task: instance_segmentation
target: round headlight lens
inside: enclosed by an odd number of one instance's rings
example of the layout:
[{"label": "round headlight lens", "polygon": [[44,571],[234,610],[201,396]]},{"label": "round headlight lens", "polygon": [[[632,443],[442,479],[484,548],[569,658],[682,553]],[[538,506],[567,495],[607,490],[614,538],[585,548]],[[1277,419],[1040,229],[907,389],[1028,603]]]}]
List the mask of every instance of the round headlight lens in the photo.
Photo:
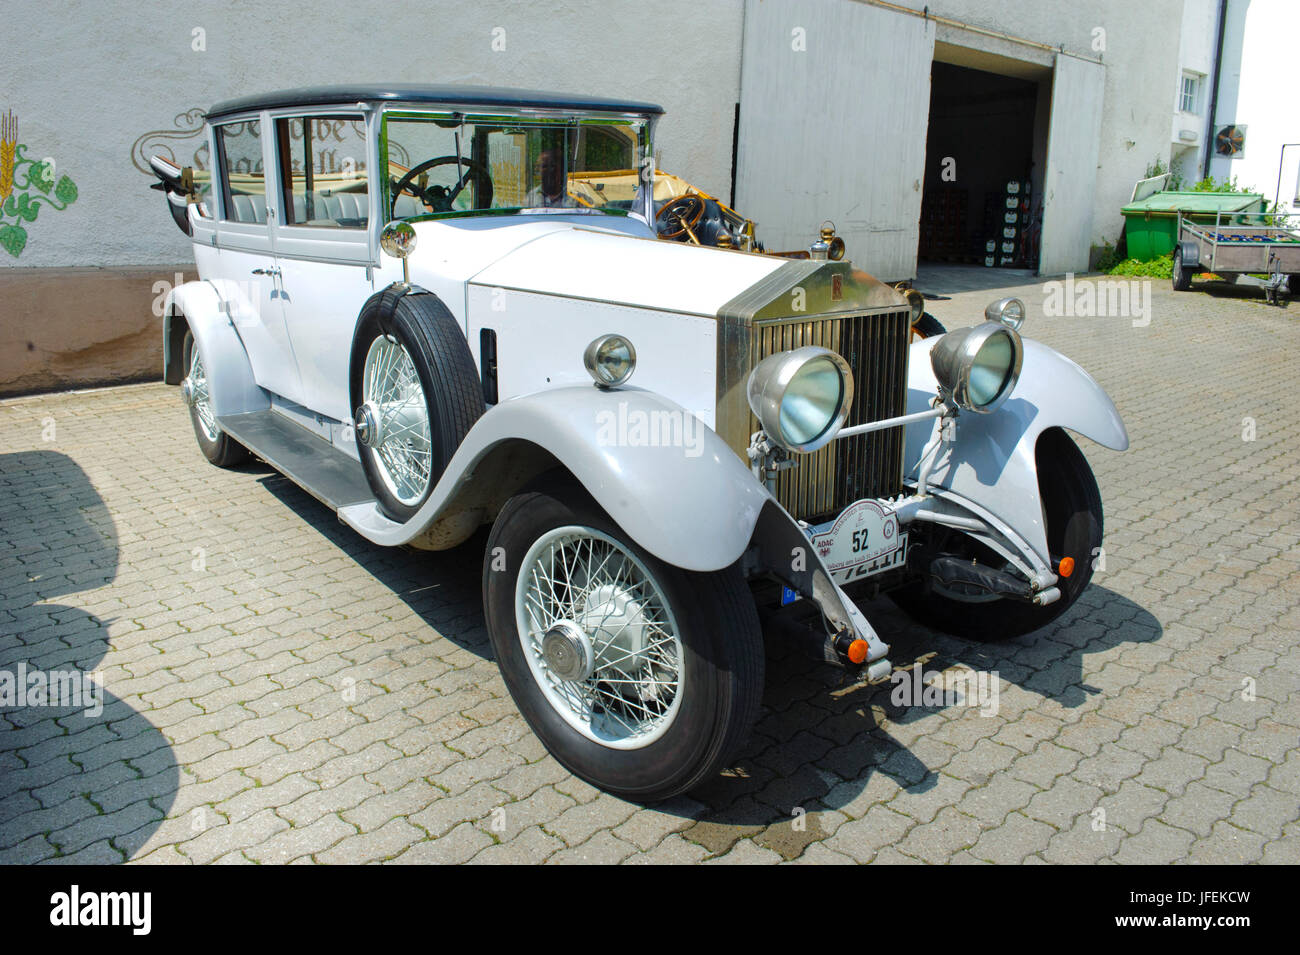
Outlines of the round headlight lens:
[{"label": "round headlight lens", "polygon": [[584,364],[588,372],[598,386],[608,388],[624,384],[631,376],[636,366],[636,352],[630,341],[621,335],[610,334],[599,337],[590,343],[584,353]]},{"label": "round headlight lens", "polygon": [[1023,356],[1023,345],[1018,332],[1001,322],[985,322],[980,325],[949,332],[940,337],[930,352],[931,364],[943,396],[965,409],[981,413],[992,412],[1012,393],[1018,380]]},{"label": "round headlight lens", "polygon": [[1010,335],[996,334],[988,338],[976,353],[969,372],[968,394],[970,402],[974,405],[982,407],[995,401],[1003,390],[1014,363],[1014,350]]},{"label": "round headlight lens", "polygon": [[808,346],[770,356],[759,363],[751,374],[747,386],[747,395],[750,406],[768,436],[783,448],[798,452],[813,452],[831,441],[844,422],[851,404],[853,392],[852,374],[844,359],[830,350],[817,346]]},{"label": "round headlight lens", "polygon": [[833,423],[843,403],[843,382],[838,368],[829,358],[819,357],[805,363],[797,370],[787,386],[780,404],[780,432],[787,444],[797,446],[811,444]]}]

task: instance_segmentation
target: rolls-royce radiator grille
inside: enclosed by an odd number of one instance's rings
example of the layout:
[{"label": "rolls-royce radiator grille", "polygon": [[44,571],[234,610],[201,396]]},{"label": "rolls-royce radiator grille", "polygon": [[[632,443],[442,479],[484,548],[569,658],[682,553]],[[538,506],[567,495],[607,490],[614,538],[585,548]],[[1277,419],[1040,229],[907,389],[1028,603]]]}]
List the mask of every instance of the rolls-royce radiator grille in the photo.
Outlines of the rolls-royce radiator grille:
[{"label": "rolls-royce radiator grille", "polygon": [[[837,352],[850,364],[854,379],[853,403],[845,425],[851,426],[906,413],[906,370],[910,316],[907,310],[868,314],[831,316],[799,321],[755,322],[752,335],[751,369],[761,359],[775,353],[809,345],[819,345]],[[896,496],[901,490],[904,439],[902,426],[834,441],[815,453],[794,455],[798,466],[782,472],[778,479],[777,498],[795,517],[815,523],[833,515],[858,499]],[[749,434],[760,428],[751,414]]]}]

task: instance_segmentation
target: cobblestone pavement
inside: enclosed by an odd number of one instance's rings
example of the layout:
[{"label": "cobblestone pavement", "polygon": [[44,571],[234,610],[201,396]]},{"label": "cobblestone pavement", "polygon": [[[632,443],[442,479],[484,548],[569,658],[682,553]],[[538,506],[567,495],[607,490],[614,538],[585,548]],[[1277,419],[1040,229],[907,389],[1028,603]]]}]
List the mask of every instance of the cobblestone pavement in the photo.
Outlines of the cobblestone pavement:
[{"label": "cobblestone pavement", "polygon": [[[0,861],[157,862],[1053,862],[1300,862],[1300,455],[1289,387],[1300,358],[1300,304],[1270,309],[1257,291],[1175,294],[1156,281],[1148,326],[1129,318],[1044,318],[1044,287],[1024,286],[1030,333],[1078,360],[1111,392],[1126,420],[1134,447],[1123,455],[1080,441],[1096,471],[1108,514],[1104,566],[1079,604],[1050,628],[1005,644],[977,645],[912,626],[883,600],[865,606],[893,647],[896,666],[996,672],[1000,694],[995,716],[965,704],[902,707],[891,702],[891,687],[844,683],[838,671],[772,649],[763,713],[736,767],[692,797],[645,809],[591,789],[550,759],[519,717],[493,664],[480,610],[478,552],[418,554],[374,548],[339,524],[328,510],[262,465],[223,473],[202,460],[175,390],[155,384],[0,401],[0,670],[99,669],[105,689],[102,713],[31,706],[0,709]],[[973,322],[992,294],[966,291],[931,307],[949,325]]]}]

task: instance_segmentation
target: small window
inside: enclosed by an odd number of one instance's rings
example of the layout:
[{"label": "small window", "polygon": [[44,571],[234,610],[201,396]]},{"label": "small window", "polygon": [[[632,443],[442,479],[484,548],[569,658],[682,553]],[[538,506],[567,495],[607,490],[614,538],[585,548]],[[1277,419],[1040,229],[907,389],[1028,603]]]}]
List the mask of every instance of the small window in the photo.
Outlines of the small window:
[{"label": "small window", "polygon": [[1179,103],[1179,108],[1181,112],[1197,115],[1199,114],[1199,105],[1201,81],[1201,75],[1184,72],[1182,76]]},{"label": "small window", "polygon": [[367,227],[369,207],[366,124],[362,116],[329,115],[316,117],[297,117],[276,120],[276,128],[286,225],[326,228],[361,229]]},{"label": "small window", "polygon": [[225,220],[245,223],[266,224],[267,210],[260,121],[254,120],[224,125],[217,128],[217,141],[223,178]]}]

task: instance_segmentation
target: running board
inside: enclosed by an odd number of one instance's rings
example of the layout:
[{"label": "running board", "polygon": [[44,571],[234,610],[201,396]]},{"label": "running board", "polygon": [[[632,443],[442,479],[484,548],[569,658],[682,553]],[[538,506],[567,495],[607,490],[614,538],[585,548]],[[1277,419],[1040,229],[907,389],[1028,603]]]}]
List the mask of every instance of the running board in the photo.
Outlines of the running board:
[{"label": "running board", "polygon": [[265,410],[216,418],[218,425],[238,442],[314,497],[336,511],[348,506],[374,501],[361,463],[318,436],[273,410]]}]

